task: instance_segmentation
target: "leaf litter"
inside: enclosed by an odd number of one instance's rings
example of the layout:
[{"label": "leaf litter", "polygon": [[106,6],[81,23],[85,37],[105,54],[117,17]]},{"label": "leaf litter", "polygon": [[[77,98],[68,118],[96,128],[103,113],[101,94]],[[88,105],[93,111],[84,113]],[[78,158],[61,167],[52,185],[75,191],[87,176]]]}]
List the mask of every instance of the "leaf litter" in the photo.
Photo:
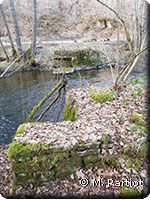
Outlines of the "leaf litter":
[{"label": "leaf litter", "polygon": [[[73,97],[78,105],[78,115],[81,117],[75,122],[68,121],[53,123],[48,122],[40,124],[32,124],[28,123],[26,124],[24,133],[15,137],[15,140],[19,140],[26,143],[35,143],[40,142],[46,144],[52,144],[62,146],[66,148],[73,146],[80,140],[87,142],[91,142],[102,139],[103,133],[108,134],[114,142],[109,150],[110,156],[112,153],[113,144],[117,146],[119,152],[121,148],[129,145],[137,149],[138,145],[138,141],[142,141],[140,134],[133,134],[131,127],[135,124],[130,120],[133,111],[142,115],[143,119],[146,120],[146,114],[147,105],[146,90],[143,85],[131,83],[124,87],[123,88],[119,95],[114,98],[112,102],[96,103],[94,101],[90,96],[90,91],[95,89],[101,93],[109,90],[113,90],[112,86],[106,87],[96,87],[92,86],[87,88],[79,88],[70,90],[67,95],[67,99]],[[106,180],[111,179],[119,181],[125,178],[132,180],[143,180],[144,184],[148,183],[147,168],[147,164],[146,160],[138,172],[131,166],[127,166],[127,163],[124,157],[120,157],[118,161],[121,165],[120,170],[113,167],[109,167],[106,169],[98,169],[97,167],[86,170],[84,169],[79,169],[73,174],[71,174],[70,179],[59,180],[59,179],[50,182],[46,185],[33,187],[32,183],[26,187],[19,187],[16,191],[15,195],[24,198],[32,197],[36,198],[53,197],[61,197],[66,198],[73,197],[77,198],[82,197],[97,197],[101,198],[106,197],[119,197],[121,194],[121,187],[113,187],[115,186],[108,187],[100,186],[100,187],[92,185],[93,180],[103,179]],[[9,170],[10,168],[10,163],[7,157],[8,146],[1,146],[0,157],[1,166],[0,171],[0,193],[4,196],[8,198],[12,197],[10,192],[12,175]],[[89,183],[87,186],[83,187],[80,182],[82,178],[86,178]],[[133,96],[134,93],[137,88],[141,88],[141,96]],[[135,188],[141,191],[145,190],[145,186],[139,186]],[[146,137],[146,133],[144,132],[144,137]],[[7,181],[7,185],[3,183]]]}]

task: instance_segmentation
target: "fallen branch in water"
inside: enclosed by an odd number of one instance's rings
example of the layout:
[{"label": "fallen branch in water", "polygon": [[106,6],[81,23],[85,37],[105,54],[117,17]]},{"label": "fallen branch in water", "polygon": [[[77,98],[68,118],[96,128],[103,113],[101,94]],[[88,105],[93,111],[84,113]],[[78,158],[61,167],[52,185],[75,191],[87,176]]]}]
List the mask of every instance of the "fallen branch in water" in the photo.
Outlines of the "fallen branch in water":
[{"label": "fallen branch in water", "polygon": [[53,104],[57,101],[61,94],[61,89],[65,87],[66,84],[62,84],[58,91],[58,95],[56,97],[47,107],[42,113],[36,121],[37,122],[42,118],[47,111],[51,108]]},{"label": "fallen branch in water", "polygon": [[23,65],[22,65],[16,69],[12,72],[11,72],[5,76],[7,77],[18,71],[18,70],[22,68],[28,64],[28,62],[26,63]]},{"label": "fallen branch in water", "polygon": [[55,119],[55,122],[57,122],[60,116],[60,115],[65,103],[65,98],[66,90],[64,86],[64,90],[61,104],[60,109],[60,110],[57,115]]},{"label": "fallen branch in water", "polygon": [[[62,77],[62,78],[53,89],[48,92],[38,104],[38,105],[35,106],[29,115],[26,121],[26,123],[31,121],[32,120],[35,113],[45,102],[56,90],[60,88],[65,86],[67,82],[65,75],[64,73]],[[55,99],[54,99],[52,103],[53,103]]]},{"label": "fallen branch in water", "polygon": [[29,50],[26,51],[23,53],[11,63],[1,75],[0,78],[2,78],[11,67],[14,66],[15,63],[25,55],[28,51]]}]

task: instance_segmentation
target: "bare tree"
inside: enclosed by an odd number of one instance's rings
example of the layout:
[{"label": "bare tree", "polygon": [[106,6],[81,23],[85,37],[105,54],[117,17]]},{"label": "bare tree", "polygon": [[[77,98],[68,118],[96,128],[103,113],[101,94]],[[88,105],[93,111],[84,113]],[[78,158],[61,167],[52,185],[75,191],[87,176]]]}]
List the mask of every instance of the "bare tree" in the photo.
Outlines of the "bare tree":
[{"label": "bare tree", "polygon": [[14,2],[14,0],[9,0],[9,3],[11,10],[13,21],[14,26],[15,30],[16,40],[19,56],[20,55],[23,53],[22,46],[21,42],[20,35],[19,27],[16,13]]},{"label": "bare tree", "polygon": [[131,52],[132,50],[133,52],[133,46],[132,41],[130,37],[130,35],[127,29],[125,22],[113,8],[112,10],[112,8],[101,1],[99,0],[96,1],[98,2],[113,12],[116,16],[122,25],[124,29],[124,31],[126,38],[127,41]]},{"label": "bare tree", "polygon": [[1,3],[0,5],[0,9],[4,23],[6,28],[9,40],[11,45],[13,57],[14,56],[16,55],[16,51],[14,45],[11,35],[9,27],[7,22],[6,19],[3,9]]},{"label": "bare tree", "polygon": [[7,62],[9,62],[9,58],[6,50],[0,38],[0,44],[3,50],[6,57]]},{"label": "bare tree", "polygon": [[139,38],[140,40],[139,35],[140,34],[139,31],[140,31],[139,28],[139,19],[138,8],[139,0],[135,0],[137,1],[134,0],[134,19],[135,30],[134,45],[134,51],[137,52],[139,47]]},{"label": "bare tree", "polygon": [[[146,29],[147,24],[143,15],[144,7],[143,1],[139,0],[135,1],[134,2],[134,21],[135,27],[134,48],[135,54],[127,64],[121,71],[116,79],[115,84],[115,86],[118,86],[119,82],[123,81],[124,82],[125,82],[135,67],[137,63],[141,57],[141,54],[149,48],[150,48],[149,42],[148,39],[148,33]],[[145,27],[143,26],[144,24],[145,21]],[[145,12],[146,14],[146,11]]]},{"label": "bare tree", "polygon": [[144,23],[145,21],[144,17],[145,9],[145,2],[142,0],[138,0],[134,1],[134,26],[135,32],[134,41],[135,49],[134,47],[135,52],[138,52],[140,50],[142,43],[143,38],[145,34],[144,32],[145,28],[146,27],[144,27],[146,23]]},{"label": "bare tree", "polygon": [[35,58],[36,46],[36,42],[37,28],[37,1],[35,0],[33,0],[33,23],[32,38],[32,42],[31,57],[31,62],[30,63],[31,65],[35,63],[35,59],[34,56]]}]

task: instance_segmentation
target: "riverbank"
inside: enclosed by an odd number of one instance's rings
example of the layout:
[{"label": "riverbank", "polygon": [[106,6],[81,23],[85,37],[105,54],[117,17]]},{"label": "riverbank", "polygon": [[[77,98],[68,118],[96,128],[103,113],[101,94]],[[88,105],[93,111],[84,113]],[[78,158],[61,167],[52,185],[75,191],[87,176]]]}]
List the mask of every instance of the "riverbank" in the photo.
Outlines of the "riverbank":
[{"label": "riverbank", "polygon": [[[73,59],[73,63],[70,63],[70,67],[72,67],[71,65],[75,66],[75,70],[93,69],[97,67],[98,65],[102,67],[111,64],[114,66],[116,63],[116,42],[115,40],[111,41],[94,41],[74,40],[71,40],[67,41],[46,41],[37,42],[36,60],[37,66],[37,70],[40,65],[40,69],[47,70],[53,70],[53,67],[58,68],[58,66],[62,64],[63,62],[63,58],[67,56],[71,57]],[[119,64],[120,66],[126,63],[131,56],[130,52],[126,49],[126,44],[124,41],[120,41],[119,45],[120,51],[119,56],[120,54]],[[0,62],[0,70],[3,72],[12,61],[10,60],[9,64],[5,61]],[[11,67],[9,71],[15,70],[17,68],[22,67],[20,66],[25,64],[23,62],[19,63],[17,62],[15,66]],[[23,43],[24,49],[25,51],[30,48],[30,44],[29,42],[25,42]],[[58,55],[60,57],[61,54],[61,63],[57,63],[58,61],[54,61]],[[75,59],[78,54],[80,54],[80,60],[75,63]],[[8,51],[9,53],[11,50],[9,44],[5,44]],[[98,53],[99,53],[98,57],[92,58]],[[85,57],[89,58],[89,60],[84,60],[82,59],[84,58],[85,59]],[[93,63],[91,66],[91,58]],[[66,61],[66,67],[68,63]],[[79,61],[80,62],[80,67],[79,65]],[[81,59],[83,60],[81,63]]]},{"label": "riverbank", "polygon": [[[117,46],[116,48],[117,41],[115,40],[102,41],[100,40],[93,41],[79,40],[63,40],[61,41],[41,41],[37,42],[36,61],[36,66],[31,66],[27,64],[22,61],[20,62],[16,62],[16,64],[8,70],[8,72],[17,71],[29,71],[38,70],[51,71],[55,74],[60,74],[64,72],[67,73],[73,73],[74,71],[85,70],[98,69],[110,67],[110,65],[114,67],[117,65],[121,68],[130,61],[133,56],[129,50],[125,41],[119,41],[119,53],[117,56]],[[148,54],[144,53],[139,60],[136,65],[136,69],[134,71],[138,72],[142,72],[146,70],[146,61],[145,57]],[[6,60],[0,62],[0,72],[2,72],[14,61],[10,58],[9,64]],[[23,42],[24,51],[30,49],[30,42]],[[6,43],[6,48],[10,53],[11,51],[9,43]],[[4,58],[4,55],[1,56]]]},{"label": "riverbank", "polygon": [[[71,174],[69,179],[50,181],[46,186],[34,186],[30,184],[26,187],[18,187],[16,191],[16,197],[20,196],[24,198],[32,197],[36,198],[41,197],[58,197],[63,198],[72,197],[76,198],[83,197],[111,197],[109,198],[120,197],[127,192],[118,186],[112,184],[110,187],[94,186],[92,184],[92,180],[103,178],[106,180],[111,179],[115,182],[124,179],[137,181],[142,180],[145,186],[139,184],[136,188],[135,186],[136,192],[131,191],[136,195],[140,192],[146,189],[146,185],[148,181],[147,170],[147,163],[145,153],[143,155],[143,146],[140,146],[140,150],[142,154],[142,158],[132,160],[132,156],[137,155],[139,147],[139,142],[143,140],[146,136],[146,129],[142,126],[146,126],[144,124],[139,125],[139,118],[132,119],[132,114],[137,113],[144,122],[146,119],[146,93],[144,81],[145,77],[141,76],[139,81],[134,81],[121,89],[123,90],[116,94],[114,93],[115,97],[113,101],[102,103],[96,103],[90,96],[91,88],[79,89],[71,89],[67,96],[73,97],[78,104],[78,113],[81,117],[76,122],[72,122],[72,131],[76,130],[76,133],[80,139],[90,140],[90,138],[99,137],[104,134],[108,134],[114,145],[109,147],[108,152],[103,152],[111,155],[115,148],[119,149],[115,152],[121,152],[121,155],[118,159],[119,168],[113,164],[108,164],[107,168],[99,168],[95,167],[87,170],[83,169],[78,169],[75,173]],[[1,147],[1,162],[6,161],[2,165],[1,172],[0,193],[6,197],[11,197],[11,188],[10,184],[12,180],[12,176],[9,174],[10,164],[7,157],[8,146],[6,147]],[[26,127],[26,131],[28,128],[32,131],[26,135],[28,142],[39,139],[44,143],[44,139],[41,135],[41,132],[45,125],[40,124],[41,128],[35,133],[34,125],[31,130],[28,124]],[[101,88],[94,87],[91,89],[95,89],[100,92],[105,92],[108,88],[110,91],[112,86]],[[81,186],[81,178],[86,178],[89,180],[89,184],[85,187]],[[23,135],[18,135],[18,139],[24,140]],[[59,130],[59,134],[64,134],[60,128]],[[67,127],[63,127],[64,130],[67,132]],[[50,138],[49,140],[45,140],[45,142],[50,142]],[[131,193],[128,190],[127,193]]]}]

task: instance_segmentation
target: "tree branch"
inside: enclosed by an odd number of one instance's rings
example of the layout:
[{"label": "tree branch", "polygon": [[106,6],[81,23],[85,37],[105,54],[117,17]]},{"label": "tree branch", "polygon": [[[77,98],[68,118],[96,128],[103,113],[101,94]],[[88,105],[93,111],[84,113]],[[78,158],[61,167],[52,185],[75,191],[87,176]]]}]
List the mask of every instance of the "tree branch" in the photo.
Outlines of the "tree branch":
[{"label": "tree branch", "polygon": [[117,78],[116,79],[115,84],[115,88],[117,86],[120,79],[121,79],[122,75],[126,70],[138,56],[142,53],[149,48],[150,48],[150,45],[149,45],[143,49],[134,56],[126,65],[120,72]]},{"label": "tree branch", "polygon": [[11,63],[1,75],[0,78],[2,78],[9,69],[22,57],[24,56],[24,55],[28,50],[27,51],[23,53]]},{"label": "tree branch", "polygon": [[79,0],[78,0],[72,4],[70,8],[69,13],[70,13],[74,6],[79,3]]},{"label": "tree branch", "polygon": [[133,47],[129,32],[128,31],[125,24],[124,20],[120,17],[116,11],[101,1],[99,0],[95,0],[113,12],[120,21],[124,29],[124,31],[128,44],[128,45],[130,49],[130,51],[133,51]]},{"label": "tree branch", "polygon": [[38,118],[36,121],[37,123],[44,115],[52,106],[58,99],[61,94],[61,89],[65,87],[64,83],[59,89],[58,91],[58,95],[56,97],[47,107]]},{"label": "tree branch", "polygon": [[62,85],[66,85],[67,81],[65,77],[65,73],[62,78],[53,89],[48,92],[38,104],[38,105],[35,106],[29,115],[26,121],[26,123],[31,121],[32,120],[35,113],[45,102],[58,88],[64,86]]}]

